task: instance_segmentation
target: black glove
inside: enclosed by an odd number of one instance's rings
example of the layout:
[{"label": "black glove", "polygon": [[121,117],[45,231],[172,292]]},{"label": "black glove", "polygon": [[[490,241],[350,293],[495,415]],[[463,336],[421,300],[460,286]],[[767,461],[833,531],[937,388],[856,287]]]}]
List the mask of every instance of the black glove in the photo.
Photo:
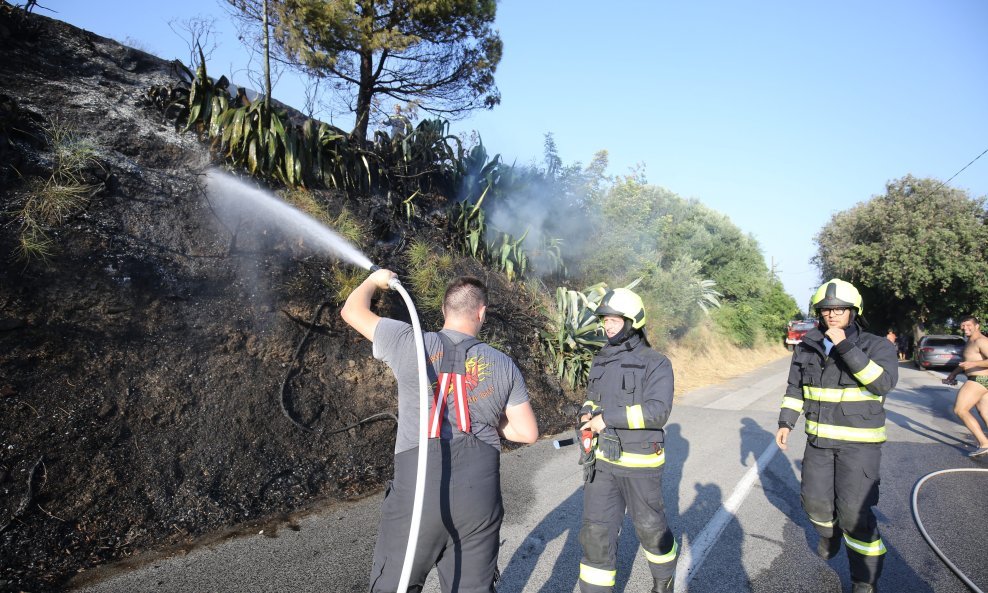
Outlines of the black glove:
[{"label": "black glove", "polygon": [[596,458],[593,450],[586,453],[584,453],[581,447],[581,456],[579,463],[583,469],[583,479],[586,484],[592,482],[595,476],[595,468]]},{"label": "black glove", "polygon": [[595,464],[596,458],[592,442],[588,450],[584,449],[582,440],[583,436],[579,425],[576,429],[576,441],[578,445],[579,456],[578,464],[582,466],[583,470],[583,478],[585,483],[593,482],[595,474]]},{"label": "black glove", "polygon": [[602,456],[606,459],[613,461],[619,460],[622,452],[620,439],[614,429],[610,428],[606,428],[598,434],[598,447]]},{"label": "black glove", "polygon": [[584,415],[590,414],[591,416],[599,414],[602,412],[602,408],[599,407],[595,409],[589,404],[585,404],[587,405],[582,406],[577,413],[577,418],[582,419]]}]

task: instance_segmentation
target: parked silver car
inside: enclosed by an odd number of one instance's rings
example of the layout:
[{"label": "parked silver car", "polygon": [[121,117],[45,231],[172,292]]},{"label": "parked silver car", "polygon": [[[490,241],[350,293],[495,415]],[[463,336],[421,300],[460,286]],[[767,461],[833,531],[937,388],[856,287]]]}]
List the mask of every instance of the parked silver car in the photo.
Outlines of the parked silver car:
[{"label": "parked silver car", "polygon": [[951,335],[928,335],[921,337],[914,351],[914,364],[918,369],[941,368],[954,369],[963,359],[963,350],[966,344],[963,337]]}]

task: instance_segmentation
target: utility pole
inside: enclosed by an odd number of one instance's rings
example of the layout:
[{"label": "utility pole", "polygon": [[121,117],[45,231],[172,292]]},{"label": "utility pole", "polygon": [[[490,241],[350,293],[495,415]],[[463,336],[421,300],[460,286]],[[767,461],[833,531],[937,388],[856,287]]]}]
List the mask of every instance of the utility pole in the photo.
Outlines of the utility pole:
[{"label": "utility pole", "polygon": [[777,269],[777,265],[774,259],[774,256],[771,256],[771,267],[770,272],[774,279],[779,280],[779,275],[782,271]]}]

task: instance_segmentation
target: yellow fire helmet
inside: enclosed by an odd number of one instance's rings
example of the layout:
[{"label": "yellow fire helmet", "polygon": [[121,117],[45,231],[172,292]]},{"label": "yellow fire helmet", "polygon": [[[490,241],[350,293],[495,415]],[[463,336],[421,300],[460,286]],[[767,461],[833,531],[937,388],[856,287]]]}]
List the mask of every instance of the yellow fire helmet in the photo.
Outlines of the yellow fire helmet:
[{"label": "yellow fire helmet", "polygon": [[595,316],[616,315],[630,320],[634,329],[641,329],[645,324],[647,318],[642,299],[634,292],[625,288],[616,288],[606,293],[595,311]]},{"label": "yellow fire helmet", "polygon": [[848,307],[856,309],[859,316],[863,313],[863,306],[861,294],[851,283],[835,278],[821,285],[811,299],[811,307],[816,310],[830,308]]}]

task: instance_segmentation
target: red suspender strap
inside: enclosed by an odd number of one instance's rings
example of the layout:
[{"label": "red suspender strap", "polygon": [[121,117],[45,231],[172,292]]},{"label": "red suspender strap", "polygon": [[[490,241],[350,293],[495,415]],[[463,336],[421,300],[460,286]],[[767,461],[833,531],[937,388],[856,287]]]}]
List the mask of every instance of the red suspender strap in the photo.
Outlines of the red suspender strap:
[{"label": "red suspender strap", "polygon": [[466,393],[466,389],[464,383],[464,375],[460,374],[454,375],[455,381],[455,392],[458,426],[461,431],[465,433],[470,432],[471,427],[470,414]]},{"label": "red suspender strap", "polygon": [[441,435],[441,427],[446,400],[446,394],[448,389],[450,373],[441,373],[439,379],[433,399],[433,408],[429,425],[429,438],[439,438]]},{"label": "red suspender strap", "polygon": [[457,419],[457,426],[461,432],[470,432],[471,428],[470,414],[465,383],[467,351],[474,345],[480,342],[475,338],[468,338],[454,345],[449,337],[440,332],[437,334],[443,346],[443,354],[438,370],[439,378],[433,400],[433,406],[429,424],[429,438],[440,438],[442,425],[445,415],[446,402],[451,386],[455,397],[455,403],[454,412]]},{"label": "red suspender strap", "polygon": [[451,378],[453,382],[455,401],[455,412],[459,430],[463,432],[469,432],[471,427],[470,416],[463,375],[444,372],[440,374],[433,400],[433,406],[429,426],[429,438],[440,438],[445,406]]}]

